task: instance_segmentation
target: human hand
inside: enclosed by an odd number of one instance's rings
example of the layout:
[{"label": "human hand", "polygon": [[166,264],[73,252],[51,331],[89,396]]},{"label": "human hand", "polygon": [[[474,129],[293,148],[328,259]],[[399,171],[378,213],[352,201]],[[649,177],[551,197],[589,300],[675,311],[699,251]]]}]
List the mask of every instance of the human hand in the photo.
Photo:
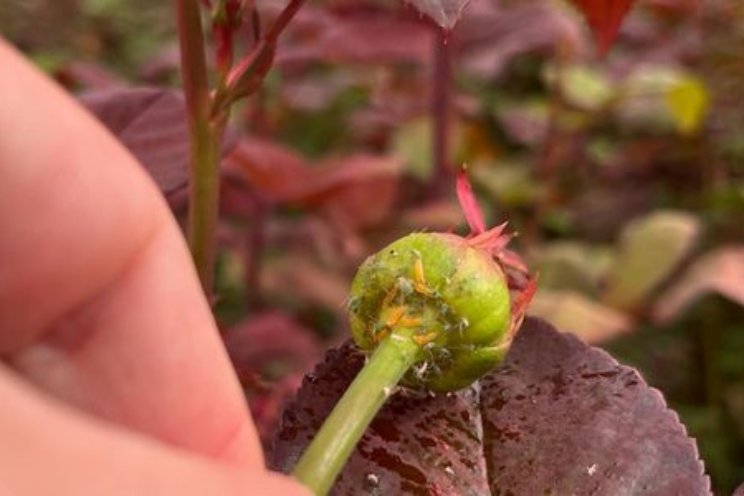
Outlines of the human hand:
[{"label": "human hand", "polygon": [[309,494],[295,482],[265,470],[261,450],[241,392],[202,294],[183,239],[157,190],[128,153],[68,97],[0,40],[0,406],[0,495],[229,495],[248,494],[286,496]]}]

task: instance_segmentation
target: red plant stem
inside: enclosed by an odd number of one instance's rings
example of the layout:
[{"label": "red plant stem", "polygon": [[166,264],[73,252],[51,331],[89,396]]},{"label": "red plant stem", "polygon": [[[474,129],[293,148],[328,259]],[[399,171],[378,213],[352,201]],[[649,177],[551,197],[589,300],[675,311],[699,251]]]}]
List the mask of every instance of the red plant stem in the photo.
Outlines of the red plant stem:
[{"label": "red plant stem", "polygon": [[435,25],[436,34],[434,44],[435,55],[434,60],[434,68],[432,82],[432,93],[431,110],[433,118],[433,150],[434,172],[432,196],[437,197],[447,190],[451,181],[452,171],[449,165],[450,149],[449,131],[450,127],[451,87],[452,74],[451,59],[451,50],[448,43],[449,32]]},{"label": "red plant stem", "polygon": [[212,114],[217,115],[226,111],[233,102],[243,97],[254,94],[258,90],[266,75],[272,66],[278,38],[302,5],[305,0],[290,0],[274,22],[265,33],[262,39],[257,42],[253,50],[235,65],[227,79],[227,87],[217,92],[213,105]]},{"label": "red plant stem", "polygon": [[253,38],[252,42],[256,45],[261,38],[261,21],[259,13],[257,9],[253,8],[251,12],[251,27]]},{"label": "red plant stem", "polygon": [[278,37],[301,7],[305,0],[290,0],[290,1],[264,35],[264,39],[268,42],[272,43],[277,41]]},{"label": "red plant stem", "polygon": [[176,7],[181,58],[181,69],[188,114],[191,144],[190,183],[190,193],[188,224],[188,238],[192,256],[203,288],[209,299],[213,290],[219,189],[218,178],[219,140],[221,126],[210,121],[211,99],[207,73],[203,34],[198,0],[175,0]]},{"label": "red plant stem", "polygon": [[[250,123],[250,130],[254,135],[263,136],[269,136],[269,126],[266,105],[266,94],[265,89],[262,85],[257,91],[249,105],[245,106],[245,122]],[[251,13],[249,30],[252,37],[249,41],[252,47],[257,47],[262,38],[262,30],[261,19],[258,11],[254,8]]]}]

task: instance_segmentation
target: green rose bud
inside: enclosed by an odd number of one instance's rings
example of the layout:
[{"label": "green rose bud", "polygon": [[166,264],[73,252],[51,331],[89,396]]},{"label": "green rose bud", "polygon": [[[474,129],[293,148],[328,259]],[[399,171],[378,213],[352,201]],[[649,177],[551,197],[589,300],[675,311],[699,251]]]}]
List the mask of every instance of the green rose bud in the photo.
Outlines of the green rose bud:
[{"label": "green rose bud", "polygon": [[358,346],[366,350],[372,350],[395,329],[407,328],[411,339],[422,348],[417,362],[403,382],[410,386],[422,386],[437,391],[453,391],[469,385],[502,360],[511,341],[511,301],[506,277],[498,262],[486,251],[473,246],[460,236],[441,233],[417,233],[401,238],[367,259],[358,271],[352,284],[349,308],[352,334]]},{"label": "green rose bud", "polygon": [[457,178],[457,194],[471,232],[467,237],[441,233],[416,233],[397,240],[366,260],[359,269],[352,284],[349,307],[352,334],[358,346],[369,353],[370,357],[325,422],[293,471],[295,477],[318,495],[326,494],[367,427],[398,383],[444,392],[465,388],[502,361],[536,288],[536,283],[519,255],[505,248],[512,236],[504,233],[506,223],[488,230],[463,169]]}]

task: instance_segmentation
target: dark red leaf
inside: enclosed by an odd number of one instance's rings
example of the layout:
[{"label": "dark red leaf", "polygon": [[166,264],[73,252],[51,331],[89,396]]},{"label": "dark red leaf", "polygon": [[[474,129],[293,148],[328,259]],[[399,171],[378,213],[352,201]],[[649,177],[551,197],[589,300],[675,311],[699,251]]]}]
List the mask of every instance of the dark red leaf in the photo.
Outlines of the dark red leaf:
[{"label": "dark red leaf", "polygon": [[119,87],[123,87],[126,83],[116,75],[108,71],[99,65],[81,61],[72,61],[57,69],[54,74],[55,79],[68,88],[83,88],[87,91],[101,91]]},{"label": "dark red leaf", "polygon": [[342,226],[353,229],[374,225],[385,219],[393,206],[402,165],[400,159],[390,156],[359,154],[328,159],[312,166],[295,152],[271,141],[247,138],[242,140],[227,159],[227,167],[241,173],[249,184],[271,200],[319,210]]},{"label": "dark red leaf", "polygon": [[[433,396],[409,390],[399,390],[375,419],[361,441],[338,480],[332,494],[337,495],[388,494],[481,495],[488,492],[484,460],[481,455],[481,422],[478,407],[479,394],[477,388],[471,388],[453,394]],[[363,364],[364,358],[352,345],[347,344],[339,349],[331,350],[315,371],[306,377],[295,401],[285,413],[280,431],[274,445],[273,468],[288,472],[292,469],[305,447]]]},{"label": "dark red leaf", "polygon": [[492,491],[508,489],[515,494],[607,494],[688,495],[710,494],[709,481],[704,475],[695,444],[687,435],[676,414],[668,409],[660,392],[647,386],[636,370],[619,364],[604,351],[588,346],[572,335],[558,333],[542,321],[529,320],[518,334],[504,366],[481,381],[485,442],[484,447]]},{"label": "dark red leaf", "polygon": [[558,45],[569,54],[580,55],[588,50],[578,24],[558,2],[508,2],[508,5],[497,5],[497,2],[475,2],[469,6],[455,31],[453,40],[458,51],[458,61],[467,72],[490,81],[497,79],[515,58],[530,53],[551,54]]},{"label": "dark red leaf", "polygon": [[277,64],[281,66],[320,61],[324,62],[378,64],[409,63],[426,65],[430,63],[433,38],[432,30],[422,23],[389,15],[366,12],[341,15],[325,12],[317,15],[323,19],[301,36],[285,41],[277,56]]},{"label": "dark red leaf", "polygon": [[78,99],[120,140],[148,171],[164,194],[168,194],[186,185],[188,178],[187,168],[189,157],[189,137],[185,103],[181,94],[172,90],[149,88],[134,88],[130,89],[117,89],[83,94]]},{"label": "dark red leaf", "polygon": [[[118,88],[87,93],[79,96],[79,100],[139,161],[152,177],[164,195],[169,197],[184,189],[188,181],[188,167],[190,152],[187,112],[182,94],[174,90],[144,87],[146,88]],[[227,139],[222,152],[226,153],[232,146]]]},{"label": "dark red leaf", "polygon": [[[634,369],[620,365],[602,350],[587,346],[573,336],[562,334],[538,319],[528,319],[515,340],[505,364],[471,388],[445,395],[431,395],[404,390],[398,391],[375,419],[337,482],[333,494],[353,495],[370,494],[609,494],[690,495],[711,494],[695,445],[674,413],[668,410],[660,393],[648,387]],[[364,361],[362,356],[349,345],[330,352],[313,373],[307,376],[293,404],[285,413],[281,429],[276,437],[273,466],[288,472]]]},{"label": "dark red leaf", "polygon": [[575,5],[581,10],[594,34],[597,41],[600,53],[605,53],[614,41],[618,33],[623,19],[632,5],[634,0],[572,0]]}]

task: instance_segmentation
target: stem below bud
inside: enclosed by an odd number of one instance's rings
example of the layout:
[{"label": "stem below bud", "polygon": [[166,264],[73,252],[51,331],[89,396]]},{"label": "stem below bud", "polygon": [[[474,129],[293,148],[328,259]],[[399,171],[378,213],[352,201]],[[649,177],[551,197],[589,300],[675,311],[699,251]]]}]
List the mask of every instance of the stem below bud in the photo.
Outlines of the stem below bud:
[{"label": "stem below bud", "polygon": [[370,358],[354,380],[303,454],[292,474],[317,496],[322,496],[328,493],[356,445],[377,413],[406,372],[420,359],[423,352],[413,339],[413,332],[409,327],[393,328],[390,335],[382,340]]}]

